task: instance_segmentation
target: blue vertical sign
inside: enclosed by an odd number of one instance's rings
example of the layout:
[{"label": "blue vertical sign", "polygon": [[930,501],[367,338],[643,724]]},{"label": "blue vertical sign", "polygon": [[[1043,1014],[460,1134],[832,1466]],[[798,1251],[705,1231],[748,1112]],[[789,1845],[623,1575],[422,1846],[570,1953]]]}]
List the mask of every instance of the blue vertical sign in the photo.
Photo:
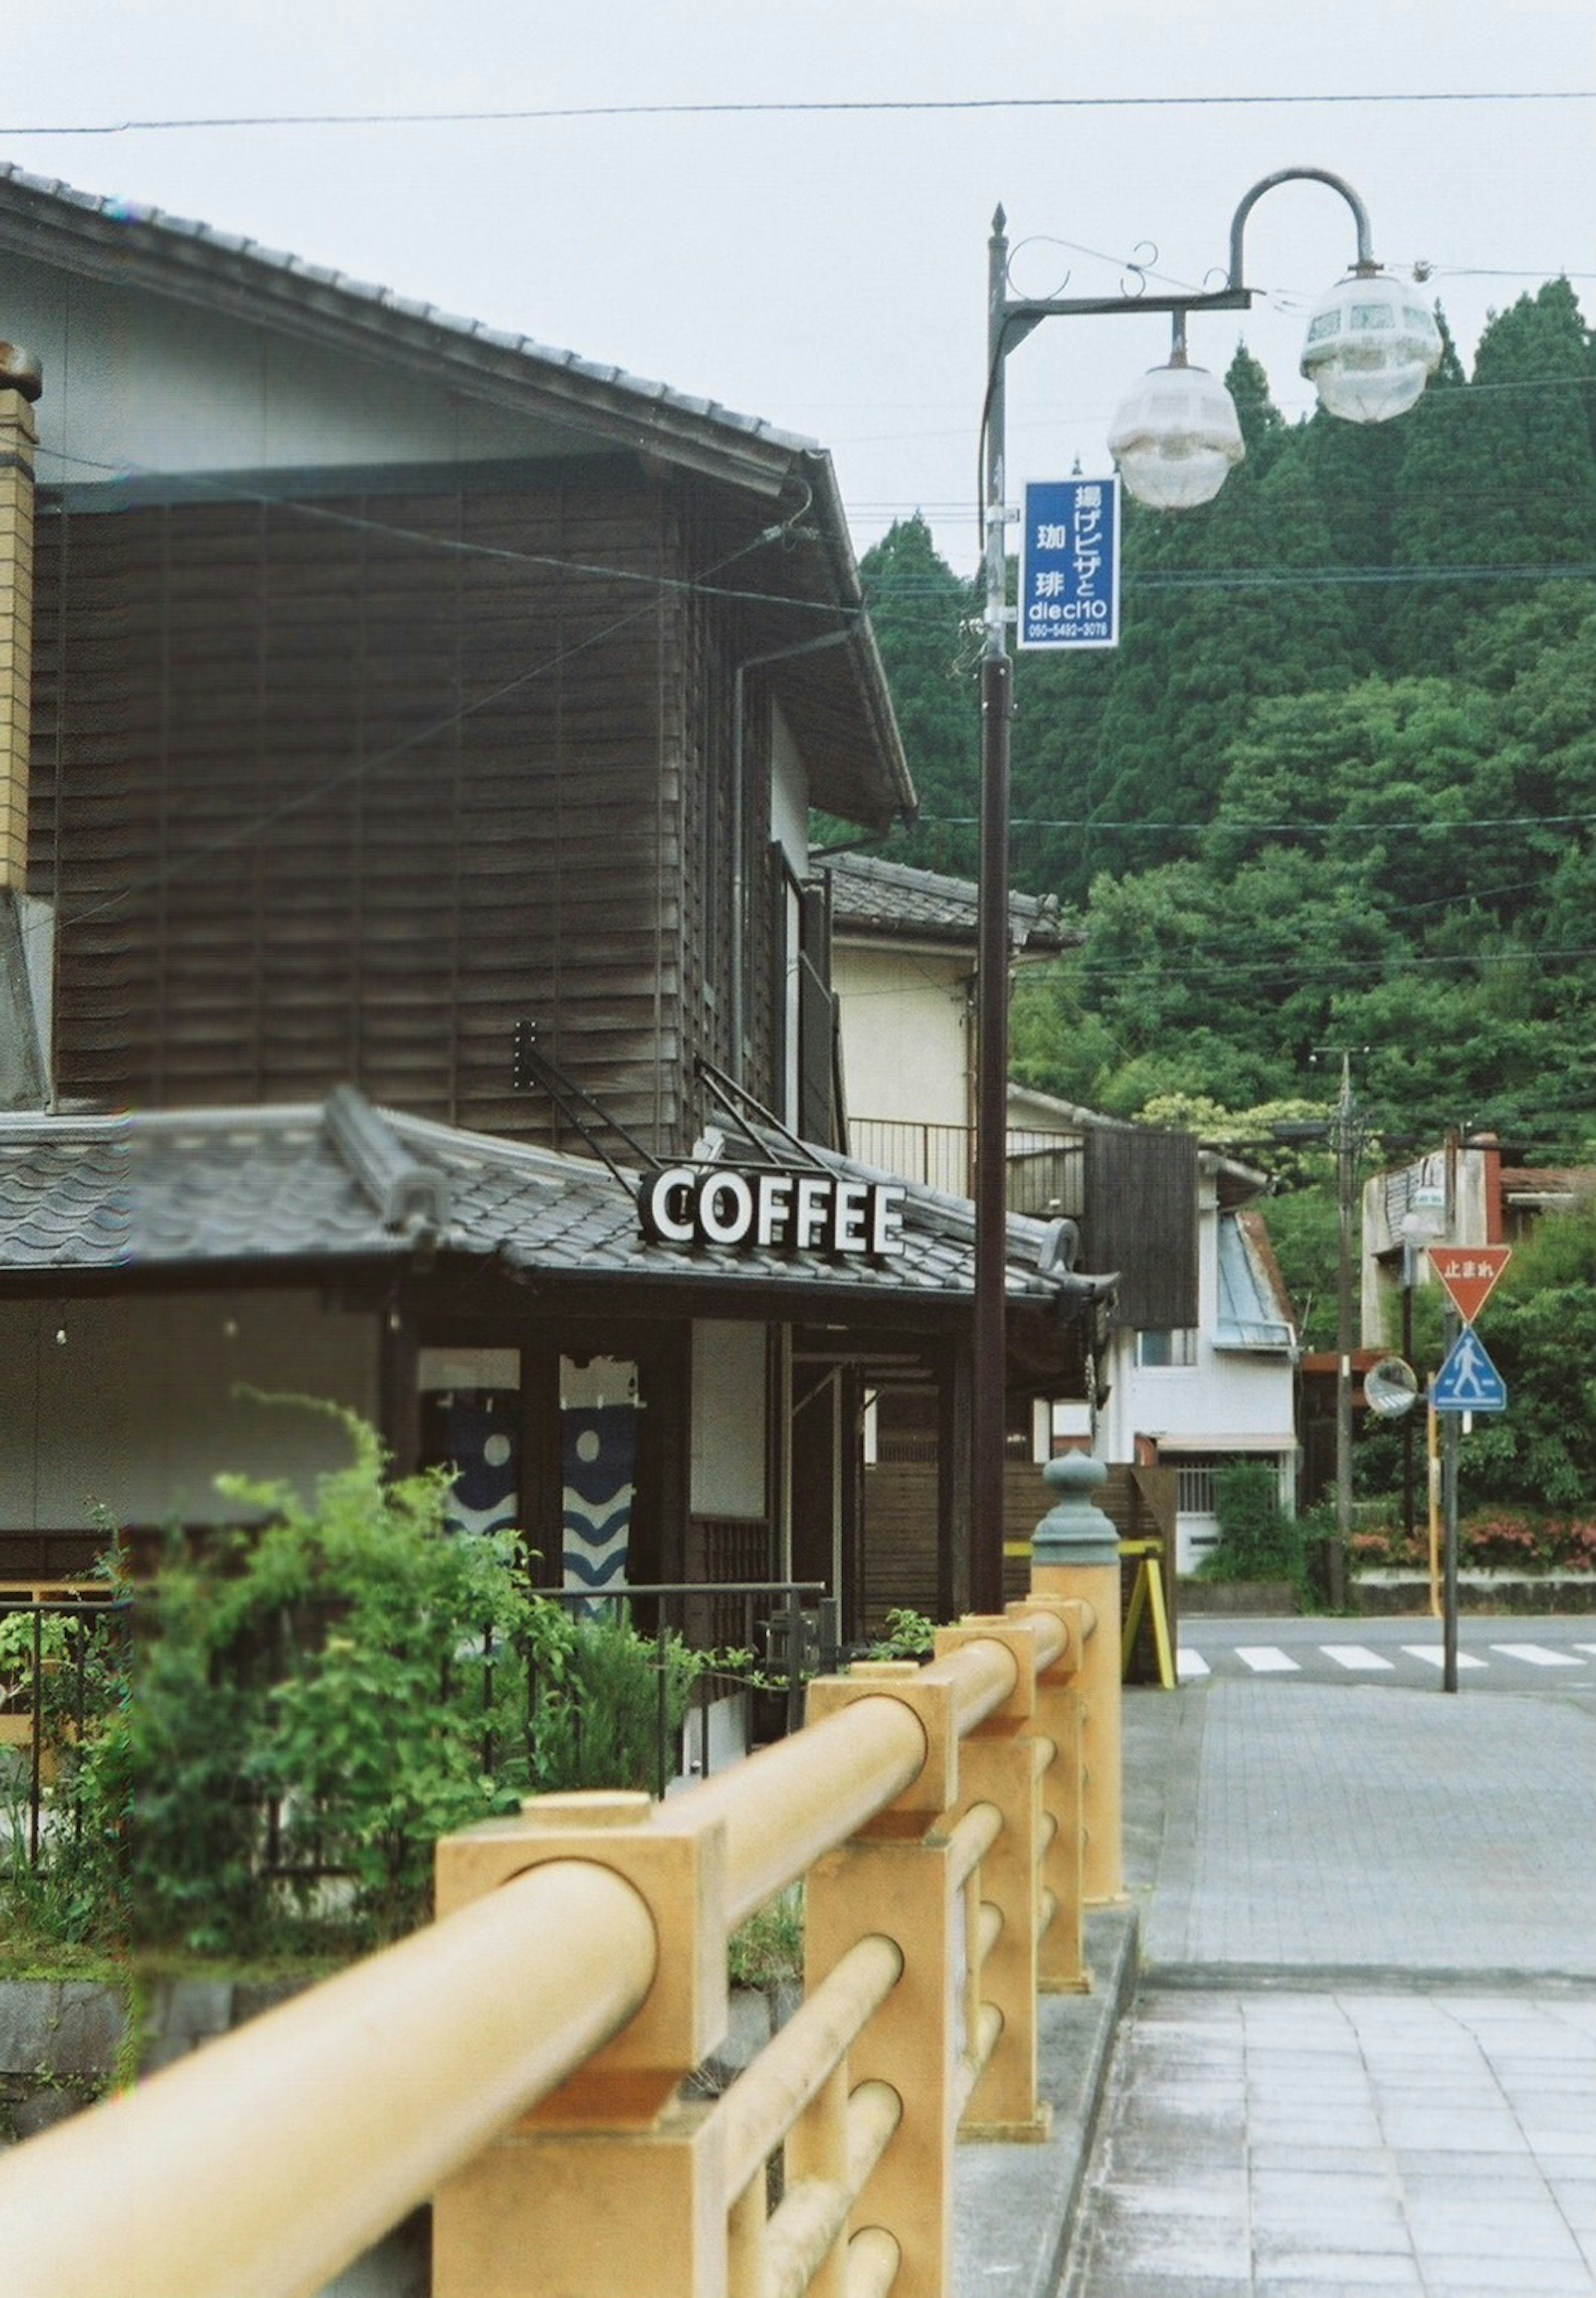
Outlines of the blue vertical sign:
[{"label": "blue vertical sign", "polygon": [[1119,481],[1114,475],[1025,484],[1017,639],[1021,649],[1112,648],[1119,641]]}]

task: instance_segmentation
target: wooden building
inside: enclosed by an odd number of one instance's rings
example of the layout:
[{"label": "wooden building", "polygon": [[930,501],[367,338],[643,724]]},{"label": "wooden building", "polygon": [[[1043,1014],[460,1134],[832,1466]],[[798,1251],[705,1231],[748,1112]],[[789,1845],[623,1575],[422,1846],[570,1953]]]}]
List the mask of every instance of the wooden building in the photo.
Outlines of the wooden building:
[{"label": "wooden building", "polygon": [[[634,1199],[650,1173],[715,1161],[863,1187],[840,1148],[827,903],[806,886],[809,807],[880,831],[914,800],[828,456],[766,424],[184,223],[0,169],[0,335],[37,358],[0,355],[0,647],[9,683],[0,734],[0,1579],[78,1562],[98,1522],[215,1521],[217,1468],[310,1476],[336,1435],[240,1403],[236,1387],[310,1390],[378,1419],[399,1460],[459,1464],[462,1521],[520,1517],[553,1574],[587,1520],[614,1535],[604,1571],[823,1578],[860,1617],[856,1489],[864,1394],[878,1360],[931,1368],[948,1446],[936,1538],[947,1608],[968,1585],[963,1455],[970,1318],[969,1210],[929,1190],[906,1194],[890,1253],[649,1236]],[[1082,1350],[1036,1223],[1013,1232],[1015,1328],[1050,1385],[1079,1376]],[[517,1026],[534,1033],[529,1086],[514,1069]]]}]

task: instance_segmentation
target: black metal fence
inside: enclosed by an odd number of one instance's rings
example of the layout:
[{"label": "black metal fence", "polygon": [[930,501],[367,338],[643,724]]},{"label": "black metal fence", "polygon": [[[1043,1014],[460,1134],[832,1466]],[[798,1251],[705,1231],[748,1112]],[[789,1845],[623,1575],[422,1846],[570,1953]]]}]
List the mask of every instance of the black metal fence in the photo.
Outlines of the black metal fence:
[{"label": "black metal fence", "polygon": [[[805,1683],[839,1664],[837,1605],[818,1582],[752,1581],[659,1583],[603,1590],[539,1591],[580,1621],[623,1623],[654,1647],[655,1728],[650,1786],[661,1797],[676,1777],[707,1774],[713,1766],[801,1724]],[[113,1679],[126,1677],[133,1645],[136,1597],[84,1593],[56,1599],[0,1596],[0,1823],[9,1823],[13,1853],[20,1835],[29,1864],[37,1865],[50,1809],[49,1787],[62,1751],[81,1734],[90,1711],[103,1712]],[[337,1874],[317,1855],[284,1857],[284,1807],[269,1798],[263,1808],[264,1873],[280,1881]],[[490,1628],[470,1660],[482,1667],[484,1774],[497,1770],[495,1680],[500,1655]],[[530,1755],[542,1690],[534,1669],[527,1668],[525,1724]],[[256,1649],[236,1656],[241,1670],[271,1667],[270,1655]],[[459,1654],[441,1662],[440,1694],[447,1699]],[[690,1677],[684,1720],[672,1685]],[[672,1663],[674,1648],[690,1656],[687,1668]],[[572,1724],[579,1746],[583,1724],[579,1709]]]},{"label": "black metal fence", "polygon": [[[14,1598],[0,1593],[0,1814],[13,1833],[23,1832],[29,1863],[37,1865],[46,1810],[46,1788],[62,1750],[81,1735],[90,1709],[103,1706],[107,1681],[125,1675],[131,1637],[131,1601],[108,1592],[55,1598]],[[74,1806],[71,1824],[81,1818]]]}]

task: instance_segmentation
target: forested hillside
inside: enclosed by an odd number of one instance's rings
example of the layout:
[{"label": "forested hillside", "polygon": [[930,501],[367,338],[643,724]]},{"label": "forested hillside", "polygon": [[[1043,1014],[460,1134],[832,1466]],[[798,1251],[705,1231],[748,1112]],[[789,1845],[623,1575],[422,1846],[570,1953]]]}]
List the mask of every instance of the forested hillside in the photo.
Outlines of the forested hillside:
[{"label": "forested hillside", "polygon": [[[1333,1097],[1342,1049],[1352,1049],[1360,1101],[1390,1127],[1433,1139],[1448,1126],[1493,1126],[1528,1158],[1588,1152],[1596,1134],[1596,351],[1572,290],[1558,281],[1496,317],[1466,377],[1453,351],[1417,409],[1386,426],[1283,422],[1245,348],[1227,376],[1242,416],[1248,459],[1207,508],[1162,517],[1127,505],[1123,641],[1117,652],[1063,660],[1021,656],[1015,673],[1013,876],[1020,888],[1057,893],[1081,927],[1082,946],[1016,1000],[1013,1069],[1028,1081],[1116,1114],[1176,1116],[1245,1147],[1259,1104]],[[978,760],[973,593],[947,568],[919,518],[899,524],[864,560],[869,594],[922,804],[921,824],[886,849],[904,859],[974,874]]]}]

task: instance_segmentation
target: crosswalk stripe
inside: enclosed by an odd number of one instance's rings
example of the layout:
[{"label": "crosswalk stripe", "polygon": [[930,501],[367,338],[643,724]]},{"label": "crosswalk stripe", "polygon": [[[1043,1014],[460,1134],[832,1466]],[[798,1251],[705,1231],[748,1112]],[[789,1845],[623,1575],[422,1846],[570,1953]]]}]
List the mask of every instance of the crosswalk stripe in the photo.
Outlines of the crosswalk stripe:
[{"label": "crosswalk stripe", "polygon": [[[1402,1649],[1413,1657],[1431,1663],[1439,1667],[1444,1665],[1444,1650],[1441,1645],[1419,1644],[1404,1644]],[[1489,1663],[1474,1655],[1460,1652],[1458,1656],[1458,1666],[1460,1670],[1485,1668]]]},{"label": "crosswalk stripe", "polygon": [[1208,1662],[1199,1654],[1182,1645],[1178,1651],[1178,1678],[1182,1681],[1195,1681],[1208,1676],[1211,1672]]},{"label": "crosswalk stripe", "polygon": [[1235,1648],[1236,1657],[1255,1673],[1300,1672],[1300,1664],[1278,1647],[1254,1647],[1238,1646]]},{"label": "crosswalk stripe", "polygon": [[1344,1668],[1352,1671],[1388,1671],[1393,1669],[1394,1662],[1364,1645],[1324,1644],[1318,1648],[1329,1658]]},{"label": "crosswalk stripe", "polygon": [[1559,1651],[1534,1642],[1493,1644],[1491,1649],[1536,1666],[1584,1666],[1584,1662],[1572,1653]]}]

